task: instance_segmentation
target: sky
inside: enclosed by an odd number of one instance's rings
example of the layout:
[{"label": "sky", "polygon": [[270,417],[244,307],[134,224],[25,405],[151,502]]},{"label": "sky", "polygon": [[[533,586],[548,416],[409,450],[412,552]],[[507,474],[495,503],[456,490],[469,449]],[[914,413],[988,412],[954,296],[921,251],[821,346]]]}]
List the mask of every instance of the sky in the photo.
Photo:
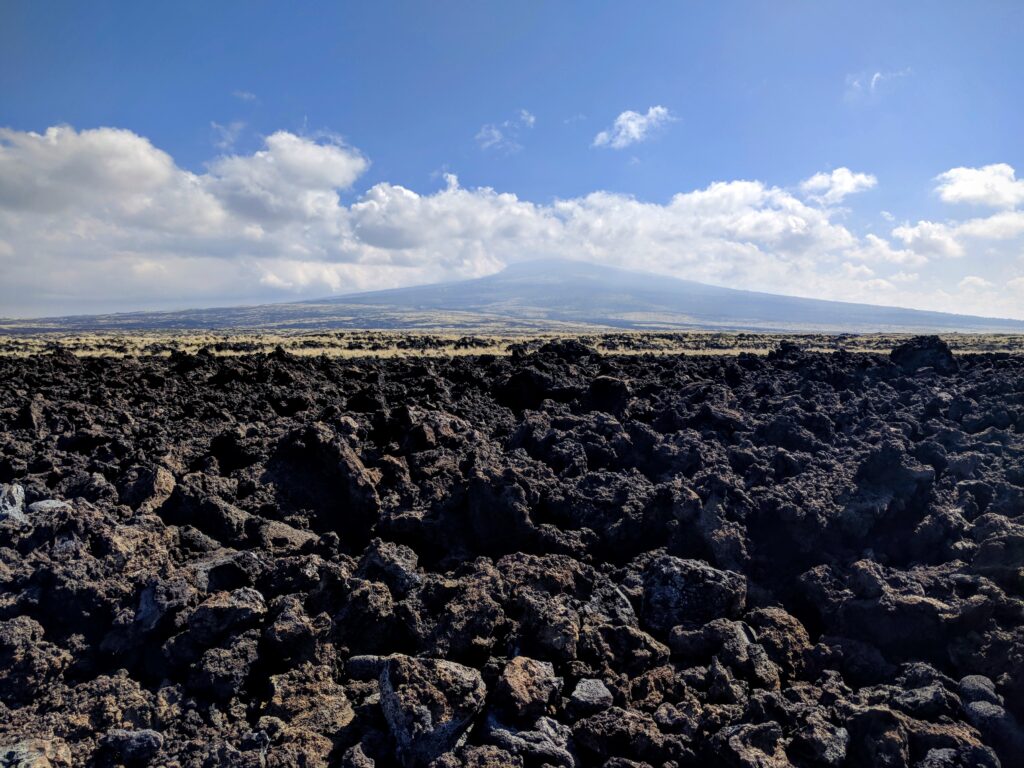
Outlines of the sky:
[{"label": "sky", "polygon": [[1024,4],[1017,2],[488,2],[195,2],[157,3],[0,0],[0,316],[33,316],[287,301],[490,274],[517,260],[575,258],[741,289],[1024,319],[1024,45]]}]

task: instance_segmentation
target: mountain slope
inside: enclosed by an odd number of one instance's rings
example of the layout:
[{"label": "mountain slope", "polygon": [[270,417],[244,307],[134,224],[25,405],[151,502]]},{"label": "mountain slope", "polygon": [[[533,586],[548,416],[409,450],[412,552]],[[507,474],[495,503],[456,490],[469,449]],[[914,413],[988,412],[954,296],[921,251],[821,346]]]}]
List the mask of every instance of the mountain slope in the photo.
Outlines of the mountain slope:
[{"label": "mountain slope", "polygon": [[398,306],[421,310],[451,310],[505,314],[513,316],[631,328],[692,327],[780,330],[887,331],[918,331],[922,330],[1018,332],[1024,329],[1024,321],[997,319],[792,297],[719,287],[697,282],[571,261],[517,263],[494,275],[470,281],[371,292],[336,299],[347,304]]},{"label": "mountain slope", "polygon": [[572,261],[547,261],[516,264],[492,276],[471,280],[354,294],[316,301],[232,308],[56,318],[34,321],[0,323],[0,332],[12,333],[45,330],[113,330],[262,328],[267,329],[340,329],[348,328],[477,330],[523,332],[601,327],[650,330],[715,329],[843,332],[1024,332],[1024,321],[980,317],[792,297],[718,287],[696,282]]}]

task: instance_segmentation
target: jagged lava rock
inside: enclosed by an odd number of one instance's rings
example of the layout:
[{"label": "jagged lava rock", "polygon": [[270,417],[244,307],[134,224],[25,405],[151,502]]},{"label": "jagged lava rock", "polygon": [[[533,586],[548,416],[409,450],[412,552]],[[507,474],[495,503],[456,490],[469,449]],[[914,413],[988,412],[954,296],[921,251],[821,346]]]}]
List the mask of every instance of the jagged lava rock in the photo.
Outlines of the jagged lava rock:
[{"label": "jagged lava rock", "polygon": [[[1014,353],[955,355],[931,339],[915,340],[892,354],[867,353],[811,351],[805,339],[763,356],[598,354],[598,343],[636,350],[638,336],[523,343],[503,355],[373,358],[248,354],[185,354],[117,359],[50,355],[0,360],[0,482],[6,489],[0,543],[0,763],[34,765],[295,766],[601,766],[608,768],[720,765],[946,768],[1018,764],[1024,707],[1024,356]],[[432,349],[438,340],[409,337],[409,349]]]},{"label": "jagged lava rock", "polygon": [[890,353],[890,359],[906,373],[911,374],[924,367],[930,367],[941,373],[951,373],[957,370],[957,362],[949,346],[939,336],[920,336],[898,345]]},{"label": "jagged lava rock", "polygon": [[483,706],[486,694],[486,687],[478,671],[449,661],[437,659],[420,659],[399,655],[388,659],[380,675],[381,707],[398,748],[398,753],[405,766],[424,766],[454,746],[473,718]]},{"label": "jagged lava rock", "polygon": [[746,599],[746,581],[742,574],[716,569],[706,562],[669,556],[662,556],[653,561],[645,571],[643,582],[643,617],[648,625],[659,632],[665,632],[678,625],[699,626],[715,618],[735,618],[743,612]]}]

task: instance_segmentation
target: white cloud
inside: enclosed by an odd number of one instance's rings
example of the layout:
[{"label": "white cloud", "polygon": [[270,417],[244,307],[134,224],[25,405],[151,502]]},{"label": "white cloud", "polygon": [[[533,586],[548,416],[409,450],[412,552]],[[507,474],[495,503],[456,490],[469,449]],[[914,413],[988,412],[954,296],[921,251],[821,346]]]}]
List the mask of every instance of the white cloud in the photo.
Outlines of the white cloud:
[{"label": "white cloud", "polygon": [[922,265],[928,262],[927,256],[907,248],[895,248],[886,240],[876,235],[868,233],[851,253],[856,259],[866,262],[875,263],[887,263],[916,266]]},{"label": "white cloud", "polygon": [[43,134],[0,129],[0,205],[25,210],[56,211],[91,195],[99,196],[93,202],[106,201],[123,204],[162,190],[177,180],[175,166],[169,155],[153,147],[147,140],[128,131],[104,128],[79,133],[66,126],[51,127]]},{"label": "white cloud", "polygon": [[910,76],[913,72],[909,67],[901,70],[885,72],[881,71],[876,71],[872,74],[869,85],[869,90],[876,91],[889,81],[895,80]]},{"label": "white cloud", "polygon": [[598,132],[593,141],[593,147],[609,147],[615,149],[621,149],[645,140],[657,129],[675,119],[665,107],[658,105],[649,108],[646,114],[642,114],[629,110],[622,112],[615,120],[611,128]]},{"label": "white cloud", "polygon": [[993,287],[993,283],[990,281],[979,276],[974,275],[970,275],[965,277],[958,283],[958,287],[962,290],[970,290],[987,289]]},{"label": "white cloud", "polygon": [[219,158],[212,163],[203,183],[227,209],[243,216],[273,222],[292,219],[296,216],[307,219],[329,216],[339,207],[337,190],[350,187],[369,165],[365,156],[336,139],[323,143],[318,143],[281,130],[265,138],[265,148],[249,156],[235,155]]},{"label": "white cloud", "polygon": [[504,147],[513,146],[517,149],[522,148],[517,144],[509,144],[502,130],[493,124],[483,125],[474,138],[482,149],[489,149],[497,147]]},{"label": "white cloud", "polygon": [[889,276],[888,279],[894,283],[912,283],[916,282],[920,279],[920,275],[917,273],[909,273],[904,271],[900,271]]},{"label": "white cloud", "polygon": [[[226,213],[218,200],[208,191],[199,176],[177,168],[171,157],[131,131],[106,128],[77,132],[68,126],[52,127],[43,134],[0,129],[0,211],[24,223],[35,216],[58,218],[55,227],[45,222],[48,231],[37,233],[40,239],[101,238],[126,226],[139,227],[149,231],[174,231],[185,237],[212,230],[222,223]],[[62,222],[58,217],[66,213],[73,217]]]},{"label": "white cloud", "polygon": [[872,278],[876,273],[868,266],[861,264],[853,264],[845,261],[842,265],[842,270],[844,275],[851,278]]},{"label": "white cloud", "polygon": [[870,174],[852,172],[849,168],[841,167],[829,173],[819,172],[802,182],[800,186],[802,191],[811,199],[826,205],[832,205],[840,202],[847,196],[873,188],[877,183],[876,177]]},{"label": "white cloud", "polygon": [[984,166],[980,168],[962,167],[953,168],[939,175],[937,191],[943,201],[949,203],[964,203],[999,208],[1012,208],[1024,202],[1024,179],[1019,180],[1015,178],[1015,169],[1007,164],[1001,163]]},{"label": "white cloud", "polygon": [[[449,173],[442,188],[426,194],[384,181],[361,191],[353,202],[345,202],[340,193],[356,184],[370,162],[357,150],[330,136],[306,137],[281,131],[266,137],[258,152],[214,157],[202,172],[188,172],[146,139],[128,131],[105,128],[79,131],[61,126],[40,134],[0,130],[0,253],[5,275],[0,284],[0,315],[25,315],[282,300],[485,275],[520,260],[550,257],[573,258],[743,288],[817,297],[1024,316],[1024,296],[1019,289],[1001,289],[1002,274],[1020,275],[1019,239],[982,239],[978,233],[1016,232],[1011,211],[957,225],[925,222],[895,228],[891,240],[872,234],[860,237],[845,226],[841,209],[810,204],[789,190],[750,180],[719,181],[656,203],[603,191],[541,205],[489,188],[465,188]],[[994,284],[983,289],[940,279],[928,260],[981,243],[995,250],[968,262],[971,274]]]},{"label": "white cloud", "polygon": [[892,229],[892,235],[915,253],[927,257],[932,256],[956,258],[965,255],[964,247],[956,238],[955,228],[940,223],[927,221],[920,221],[915,225],[906,224]]},{"label": "white cloud", "polygon": [[252,92],[245,90],[235,90],[232,95],[237,99],[244,102],[253,102],[257,101],[257,96]]},{"label": "white cloud", "polygon": [[225,126],[211,120],[211,128],[214,133],[214,144],[217,148],[225,150],[231,149],[246,126],[245,121],[233,121]]},{"label": "white cloud", "polygon": [[998,260],[1024,255],[1024,211],[1015,207],[1024,202],[1024,181],[1016,180],[1013,167],[1005,164],[995,164],[978,168],[962,167],[954,168],[937,176],[936,190],[943,201],[949,203],[968,203],[1006,209],[983,217],[939,222],[922,220],[913,225],[906,223],[893,229],[892,236],[903,243],[905,248],[925,257],[963,257],[969,255],[978,259]]},{"label": "white cloud", "polygon": [[845,94],[846,100],[852,102],[862,102],[875,99],[890,88],[895,82],[914,74],[910,68],[906,68],[899,70],[890,71],[876,70],[869,70],[847,75],[845,83],[846,87]]},{"label": "white cloud", "polygon": [[515,117],[499,123],[490,123],[483,125],[474,137],[479,147],[483,150],[495,150],[510,154],[523,149],[520,139],[525,131],[533,128],[536,123],[536,117],[526,109],[520,109]]},{"label": "white cloud", "polygon": [[984,218],[978,218],[967,220],[956,226],[957,233],[962,236],[994,240],[1009,240],[1024,234],[1024,211],[1003,211]]}]

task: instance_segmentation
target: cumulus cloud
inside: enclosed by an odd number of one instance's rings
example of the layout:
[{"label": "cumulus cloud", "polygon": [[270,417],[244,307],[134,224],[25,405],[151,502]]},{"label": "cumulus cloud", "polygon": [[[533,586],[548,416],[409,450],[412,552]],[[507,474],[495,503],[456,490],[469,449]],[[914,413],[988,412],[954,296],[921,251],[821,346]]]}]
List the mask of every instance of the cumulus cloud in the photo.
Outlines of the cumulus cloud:
[{"label": "cumulus cloud", "polygon": [[985,289],[993,287],[993,283],[987,279],[974,275],[968,275],[959,281],[958,287],[962,289],[969,290]]},{"label": "cumulus cloud", "polygon": [[1024,211],[1003,211],[987,217],[970,219],[959,224],[956,228],[957,234],[961,236],[994,240],[1008,240],[1016,238],[1024,233]]},{"label": "cumulus cloud", "polygon": [[649,108],[646,114],[628,110],[619,114],[611,127],[598,133],[593,140],[593,147],[608,147],[614,149],[621,149],[646,140],[653,132],[675,119],[666,107],[658,105]]},{"label": "cumulus cloud", "polygon": [[[190,306],[301,298],[485,275],[526,258],[574,258],[743,288],[819,297],[990,313],[1024,314],[1021,293],[937,283],[925,268],[933,258],[949,255],[959,239],[981,238],[955,226],[1010,234],[1018,224],[1005,210],[996,224],[931,225],[928,221],[896,228],[891,240],[872,234],[859,236],[843,225],[841,209],[812,203],[793,191],[752,180],[719,181],[656,203],[604,191],[542,204],[491,188],[465,188],[449,173],[441,188],[425,193],[383,181],[342,200],[368,169],[369,159],[334,135],[302,136],[283,131],[268,135],[255,153],[222,153],[197,173],[179,167],[170,155],[128,130],[55,127],[40,133],[0,130],[0,261],[5,266],[0,288],[0,315],[22,315]],[[971,264],[974,275],[994,282],[994,274]],[[1012,250],[1018,241],[986,239]],[[814,192],[825,196],[836,184],[831,184]]]},{"label": "cumulus cloud", "polygon": [[912,283],[916,282],[920,279],[920,275],[916,272],[910,273],[904,271],[900,271],[889,276],[889,280],[894,283]]},{"label": "cumulus cloud", "polygon": [[333,137],[319,143],[281,130],[266,138],[264,148],[248,156],[233,155],[219,158],[210,165],[209,172],[203,179],[204,184],[223,205],[235,213],[254,220],[275,222],[299,219],[329,219],[338,208],[338,189],[347,189],[368,168],[368,162],[362,154]]},{"label": "cumulus cloud", "polygon": [[1024,181],[1016,180],[1014,169],[1007,164],[995,164],[979,168],[957,167],[938,175],[936,191],[943,201],[951,204],[964,203],[1004,209],[989,215],[960,220],[935,221],[921,220],[915,224],[905,223],[892,229],[893,238],[903,243],[904,248],[924,257],[958,257],[971,256],[1000,259],[1013,254],[1024,254],[1024,211],[1016,208],[1024,202]]},{"label": "cumulus cloud", "polygon": [[943,201],[949,203],[962,203],[999,208],[1013,208],[1024,203],[1024,179],[1019,180],[1015,178],[1015,169],[1007,163],[986,165],[980,168],[959,167],[948,170],[937,177],[938,184],[937,191]]},{"label": "cumulus cloud", "polygon": [[129,131],[107,128],[78,132],[66,126],[50,127],[44,134],[0,129],[0,205],[17,210],[57,211],[92,195],[94,203],[103,202],[131,209],[152,193],[160,193],[181,180],[170,156],[152,146],[149,141]]},{"label": "cumulus cloud", "polygon": [[892,291],[896,288],[890,281],[882,278],[875,278],[864,281],[863,286],[868,290],[880,294],[876,299],[876,303],[883,303],[888,292]]},{"label": "cumulus cloud", "polygon": [[869,278],[874,277],[875,273],[871,268],[863,264],[853,264],[845,261],[842,265],[843,274],[852,278]]},{"label": "cumulus cloud", "polygon": [[918,266],[928,263],[928,257],[908,248],[896,248],[888,241],[874,234],[868,233],[852,252],[858,259],[865,262],[885,263]]},{"label": "cumulus cloud", "polygon": [[955,228],[942,223],[927,221],[920,221],[913,225],[906,224],[892,229],[892,236],[901,241],[913,252],[924,257],[932,256],[957,258],[963,256],[965,252],[963,245],[957,240]]},{"label": "cumulus cloud", "polygon": [[862,173],[855,173],[845,167],[840,167],[829,173],[820,172],[805,180],[800,185],[801,189],[810,199],[825,205],[831,205],[839,203],[847,196],[873,188],[877,183],[876,177],[870,174]]}]

